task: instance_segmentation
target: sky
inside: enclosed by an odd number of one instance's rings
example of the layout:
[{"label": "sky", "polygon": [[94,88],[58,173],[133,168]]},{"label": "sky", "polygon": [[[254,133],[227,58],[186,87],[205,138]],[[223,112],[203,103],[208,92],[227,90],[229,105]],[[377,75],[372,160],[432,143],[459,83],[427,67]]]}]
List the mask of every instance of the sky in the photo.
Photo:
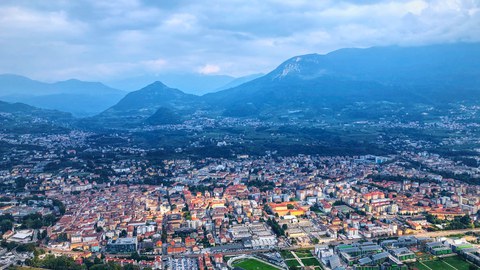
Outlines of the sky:
[{"label": "sky", "polygon": [[110,81],[149,74],[184,73],[239,76],[268,72],[290,57],[310,53],[326,53],[340,48],[397,45],[405,46],[460,42],[480,42],[480,0],[414,0],[410,1],[340,0],[182,0],[45,0],[0,0],[0,73],[18,74],[45,81],[54,81],[72,78],[94,81]]}]

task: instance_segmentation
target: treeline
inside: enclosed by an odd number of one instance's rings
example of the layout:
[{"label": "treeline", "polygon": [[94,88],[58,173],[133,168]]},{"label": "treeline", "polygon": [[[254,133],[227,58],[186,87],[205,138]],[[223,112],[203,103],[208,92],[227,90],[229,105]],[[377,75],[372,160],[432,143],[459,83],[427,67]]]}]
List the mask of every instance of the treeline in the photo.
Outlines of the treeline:
[{"label": "treeline", "polygon": [[[56,270],[140,270],[141,268],[136,265],[129,264],[122,266],[119,264],[112,262],[105,263],[102,259],[96,257],[93,259],[83,259],[82,264],[80,264],[72,259],[74,258],[64,256],[60,256],[56,257],[53,255],[46,255],[42,260],[38,256],[38,251],[33,259],[26,259],[26,265],[33,267]],[[142,268],[143,270],[147,270],[152,268],[146,267],[148,268]]]},{"label": "treeline", "polygon": [[259,188],[261,192],[264,192],[268,190],[272,190],[275,186],[274,182],[268,181],[255,180],[251,180],[247,182],[247,186],[250,187],[255,187]]},{"label": "treeline", "polygon": [[268,218],[267,222],[266,222],[272,229],[274,233],[278,236],[285,236],[285,231],[278,223],[275,219]]},{"label": "treeline", "polygon": [[[45,226],[52,226],[58,220],[55,216],[50,214],[43,216],[38,213],[30,214],[25,216],[19,221],[20,225],[19,229],[39,229]],[[15,222],[14,217],[10,214],[5,214],[0,216],[0,233],[3,234],[8,231],[12,229]],[[43,239],[46,235],[46,230],[41,234],[39,234],[39,239]]]},{"label": "treeline", "polygon": [[432,224],[439,224],[448,223],[445,227],[446,230],[457,230],[468,229],[479,228],[480,226],[480,222],[473,222],[469,215],[465,215],[460,217],[454,217],[454,219],[450,221],[441,220],[434,216],[435,215],[427,214],[426,217],[427,221]]}]

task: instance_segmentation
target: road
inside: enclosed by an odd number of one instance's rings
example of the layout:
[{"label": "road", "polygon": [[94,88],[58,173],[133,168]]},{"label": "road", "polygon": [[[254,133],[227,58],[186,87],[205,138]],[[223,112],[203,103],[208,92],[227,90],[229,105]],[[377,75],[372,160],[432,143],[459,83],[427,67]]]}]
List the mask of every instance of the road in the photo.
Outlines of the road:
[{"label": "road", "polygon": [[431,232],[426,232],[417,234],[413,234],[416,236],[425,237],[438,237],[451,235],[458,234],[464,234],[468,232],[480,232],[480,228],[474,228],[476,229],[472,229],[454,230],[443,231]]},{"label": "road", "polygon": [[[468,232],[480,232],[480,227],[475,229],[452,230],[444,231],[428,232],[424,232],[415,234],[404,235],[406,236],[429,237],[439,237],[452,235],[459,234],[464,234]],[[344,244],[348,244],[356,242],[357,242],[361,239],[356,239],[354,240],[338,240],[324,241],[322,244],[337,245],[342,243]],[[307,245],[303,246],[295,246],[284,248],[281,249],[288,250],[293,250],[301,248],[313,248],[316,246],[314,245]],[[373,241],[381,239],[385,239],[387,237],[378,237],[374,238],[370,238],[362,239],[363,240]]]},{"label": "road", "polygon": [[[468,232],[480,232],[480,227],[475,229],[454,230],[431,232],[424,232],[416,234],[411,234],[411,236],[424,237],[438,237],[451,235],[458,234],[464,234]],[[218,252],[226,256],[230,256],[246,254],[250,254],[270,252],[274,249],[249,249],[247,250],[243,250],[222,252]],[[361,239],[356,239],[354,240],[338,240],[326,241],[320,244],[338,245],[342,243],[347,244],[357,242]],[[170,255],[171,257],[176,258],[181,258],[185,257],[194,258],[198,258],[199,256],[203,256],[203,253],[199,254],[188,254]],[[284,250],[294,250],[302,248],[314,248],[316,245],[305,245],[303,246],[295,246],[279,248],[277,249]],[[106,254],[107,256],[122,257],[129,257],[131,254]],[[385,237],[378,237],[374,238],[363,239],[363,240],[374,241],[381,239],[385,239]],[[149,257],[154,257],[157,255],[146,255]],[[210,252],[211,255],[216,252]]]}]

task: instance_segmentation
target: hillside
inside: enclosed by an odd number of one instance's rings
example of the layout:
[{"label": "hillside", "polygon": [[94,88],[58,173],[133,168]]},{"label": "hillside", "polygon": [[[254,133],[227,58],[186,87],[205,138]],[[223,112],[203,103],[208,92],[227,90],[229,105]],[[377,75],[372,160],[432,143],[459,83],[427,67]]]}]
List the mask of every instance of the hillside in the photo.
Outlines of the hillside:
[{"label": "hillside", "polygon": [[0,99],[10,102],[22,102],[40,108],[64,111],[71,113],[77,116],[85,116],[97,114],[115,104],[125,95],[125,92],[111,88],[99,82],[86,82],[74,79],[70,80],[53,83],[46,83],[33,80],[22,76],[8,74],[4,74],[0,76]]}]

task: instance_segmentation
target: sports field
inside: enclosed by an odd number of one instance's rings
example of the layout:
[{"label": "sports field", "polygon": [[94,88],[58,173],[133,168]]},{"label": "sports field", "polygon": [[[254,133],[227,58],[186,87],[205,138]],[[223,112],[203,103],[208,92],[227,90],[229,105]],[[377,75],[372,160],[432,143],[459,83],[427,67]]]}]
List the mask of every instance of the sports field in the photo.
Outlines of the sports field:
[{"label": "sports field", "polygon": [[313,256],[310,250],[308,249],[299,249],[294,251],[296,255],[300,258],[309,258]]},{"label": "sports field", "polygon": [[256,259],[243,259],[238,261],[232,264],[234,265],[232,266],[241,268],[245,270],[278,270],[279,268],[274,267],[268,264]]},{"label": "sports field", "polygon": [[287,259],[289,260],[285,260],[285,264],[286,263],[288,267],[299,267],[301,266],[299,262],[298,263],[297,259]]},{"label": "sports field", "polygon": [[453,256],[451,257],[443,258],[443,259],[424,261],[417,261],[413,266],[414,269],[423,270],[435,270],[439,269],[452,270],[469,270],[470,263],[462,259],[461,257],[457,256]]},{"label": "sports field", "polygon": [[289,268],[299,267],[312,266],[316,268],[314,269],[322,269],[318,260],[311,252],[311,250],[307,249],[300,249],[293,251],[289,250],[287,251],[285,250],[281,252],[281,254],[284,259],[286,264]]}]

